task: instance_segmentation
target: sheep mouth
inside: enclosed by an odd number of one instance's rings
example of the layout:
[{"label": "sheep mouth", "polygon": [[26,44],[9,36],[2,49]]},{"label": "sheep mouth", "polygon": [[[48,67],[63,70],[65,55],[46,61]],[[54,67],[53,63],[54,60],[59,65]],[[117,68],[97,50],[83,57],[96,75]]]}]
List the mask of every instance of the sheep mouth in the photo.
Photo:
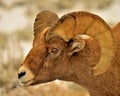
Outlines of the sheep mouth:
[{"label": "sheep mouth", "polygon": [[26,87],[31,85],[32,84],[34,79],[31,79],[31,80],[23,82],[21,82],[22,86]]}]

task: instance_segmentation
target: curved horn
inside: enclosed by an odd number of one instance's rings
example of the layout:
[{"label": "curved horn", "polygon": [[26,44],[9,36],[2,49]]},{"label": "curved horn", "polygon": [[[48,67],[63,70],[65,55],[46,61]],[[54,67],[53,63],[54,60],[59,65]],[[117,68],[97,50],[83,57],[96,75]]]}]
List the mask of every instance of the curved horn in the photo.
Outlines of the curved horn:
[{"label": "curved horn", "polygon": [[48,11],[43,11],[39,13],[36,15],[36,16],[34,24],[34,37],[37,38],[35,37],[39,35],[38,34],[44,30],[46,28],[52,26],[56,23],[57,23],[58,19],[58,17],[55,13]]},{"label": "curved horn", "polygon": [[113,39],[111,29],[104,21],[104,20],[97,16],[97,15],[85,12],[75,12],[63,16],[53,28],[48,32],[46,36],[46,40],[50,40],[53,37],[57,37],[61,38],[65,41],[67,42],[75,36],[75,35],[80,34],[85,34],[90,36],[97,40],[101,49],[101,57],[97,65],[93,68],[94,74],[94,75],[98,75],[103,73],[107,70],[111,63],[112,58],[114,54],[113,49]]}]

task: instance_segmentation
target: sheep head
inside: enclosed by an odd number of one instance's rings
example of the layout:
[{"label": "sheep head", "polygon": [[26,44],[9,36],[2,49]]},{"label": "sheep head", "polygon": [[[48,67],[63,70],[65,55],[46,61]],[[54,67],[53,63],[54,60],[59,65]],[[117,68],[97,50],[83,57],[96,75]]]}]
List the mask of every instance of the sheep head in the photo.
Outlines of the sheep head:
[{"label": "sheep head", "polygon": [[[93,75],[99,75],[105,72],[108,68],[110,66],[113,54],[113,40],[110,27],[99,17],[93,14],[85,12],[76,12],[67,14],[62,17],[58,20],[57,14],[56,16],[55,13],[43,11],[37,15],[34,25],[34,31],[35,39],[34,37],[33,47],[28,54],[24,62],[20,67],[18,76],[22,83],[26,85],[33,85],[50,81],[61,78],[67,77],[67,74],[71,73],[68,71],[71,67],[70,62],[74,62],[70,60],[74,55],[74,53],[78,53],[82,52],[87,44],[87,39],[89,42],[89,39],[95,40],[100,48],[101,54],[100,60],[96,66],[93,66]],[[75,57],[75,58],[79,58],[77,57]]]}]

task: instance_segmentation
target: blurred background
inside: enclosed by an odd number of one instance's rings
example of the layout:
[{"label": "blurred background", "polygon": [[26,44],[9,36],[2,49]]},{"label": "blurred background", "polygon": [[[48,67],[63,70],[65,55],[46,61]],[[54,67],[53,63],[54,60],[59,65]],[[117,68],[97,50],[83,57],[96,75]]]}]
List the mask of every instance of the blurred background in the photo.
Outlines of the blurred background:
[{"label": "blurred background", "polygon": [[74,83],[70,82],[66,82],[57,80],[46,84],[38,85],[26,88],[24,87],[19,86],[17,76],[17,72],[20,65],[23,61],[28,52],[31,48],[32,47],[33,33],[33,24],[35,17],[37,13],[43,10],[49,10],[57,13],[60,17],[64,14],[69,12],[78,11],[86,11],[94,13],[98,15],[104,19],[111,27],[117,24],[120,20],[120,0],[0,0],[0,96],[89,96],[88,91]]}]

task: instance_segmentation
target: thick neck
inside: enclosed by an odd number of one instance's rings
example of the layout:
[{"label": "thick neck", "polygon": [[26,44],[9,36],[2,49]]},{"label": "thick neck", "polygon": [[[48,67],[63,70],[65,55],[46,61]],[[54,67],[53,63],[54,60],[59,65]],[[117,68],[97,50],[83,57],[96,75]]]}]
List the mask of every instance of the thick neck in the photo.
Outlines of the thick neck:
[{"label": "thick neck", "polygon": [[111,68],[114,66],[110,66],[112,67],[105,73],[98,76],[94,76],[91,72],[87,72],[85,69],[84,75],[78,72],[78,70],[75,71],[71,79],[71,81],[75,82],[80,85],[86,88],[87,88],[91,95],[92,96],[120,96],[119,89],[118,91],[119,82],[117,78],[115,73],[115,69]]},{"label": "thick neck", "polygon": [[[69,70],[68,74],[66,74],[65,78],[63,78],[64,80],[71,81],[75,82],[84,87],[88,89],[91,95],[92,96],[120,96],[117,93],[117,85],[118,87],[116,80],[117,82],[117,79],[115,75],[116,74],[115,70],[116,72],[116,67],[112,65],[109,68],[106,72],[100,75],[96,76],[93,75],[93,70],[92,70],[95,65],[99,62],[100,56],[100,48],[97,47],[96,43],[93,45],[91,47],[90,43],[91,45],[90,41],[89,43],[84,50],[79,53],[73,54],[75,56],[71,57],[70,62],[74,61],[74,64],[70,64],[71,66]],[[92,44],[94,43],[93,41]]]}]

